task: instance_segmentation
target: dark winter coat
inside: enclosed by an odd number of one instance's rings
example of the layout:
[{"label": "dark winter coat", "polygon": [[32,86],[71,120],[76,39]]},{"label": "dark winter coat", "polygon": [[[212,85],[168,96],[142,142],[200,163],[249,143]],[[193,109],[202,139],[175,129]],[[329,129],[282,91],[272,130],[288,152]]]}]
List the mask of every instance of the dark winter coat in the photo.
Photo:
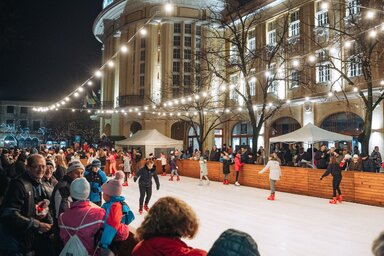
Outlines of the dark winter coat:
[{"label": "dark winter coat", "polygon": [[328,176],[330,174],[335,178],[341,178],[342,176],[341,172],[341,168],[340,168],[339,164],[335,163],[333,164],[329,164],[326,171],[324,173],[321,177],[323,178],[324,177]]},{"label": "dark winter coat", "polygon": [[66,168],[62,166],[59,165],[59,167],[58,165],[54,173],[55,174],[53,174],[57,181],[61,181],[61,179],[65,176],[66,172]]},{"label": "dark winter coat", "polygon": [[22,176],[12,181],[11,181],[7,196],[5,197],[0,219],[1,226],[0,243],[0,249],[6,250],[27,252],[31,251],[36,237],[40,222],[52,223],[51,215],[48,213],[44,219],[38,220],[36,213],[36,204],[47,198],[45,195],[44,190],[40,183],[30,177],[29,173],[25,172]]},{"label": "dark winter coat", "polygon": [[223,174],[229,174],[230,172],[230,165],[235,164],[230,160],[232,159],[223,159]]},{"label": "dark winter coat", "polygon": [[325,169],[327,168],[327,164],[329,157],[329,155],[325,152],[318,150],[315,155],[314,159],[316,160],[316,167],[319,169]]},{"label": "dark winter coat", "polygon": [[362,162],[361,160],[357,160],[359,161],[355,163],[356,162],[351,161],[350,165],[349,166],[349,170],[352,171],[360,171],[364,170],[362,168]]},{"label": "dark winter coat", "polygon": [[365,172],[375,172],[376,170],[376,166],[374,162],[369,157],[365,160],[362,160],[362,170]]},{"label": "dark winter coat", "polygon": [[159,178],[158,178],[155,167],[150,170],[148,169],[147,165],[143,165],[145,166],[139,170],[136,174],[134,178],[134,182],[136,182],[138,178],[139,180],[139,186],[142,187],[151,187],[152,185],[152,178],[154,179],[156,184],[157,190],[160,188]]}]

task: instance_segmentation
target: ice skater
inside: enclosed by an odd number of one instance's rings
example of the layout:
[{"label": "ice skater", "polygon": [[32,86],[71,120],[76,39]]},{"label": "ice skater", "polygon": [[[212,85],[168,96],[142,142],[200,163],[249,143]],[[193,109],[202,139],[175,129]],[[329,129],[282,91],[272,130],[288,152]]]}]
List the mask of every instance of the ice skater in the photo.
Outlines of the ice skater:
[{"label": "ice skater", "polygon": [[172,150],[170,153],[171,154],[170,161],[171,176],[169,180],[169,181],[173,181],[173,176],[176,175],[177,177],[177,181],[181,180],[180,179],[178,172],[177,159]]},{"label": "ice skater", "polygon": [[270,196],[266,199],[271,200],[275,200],[275,187],[276,181],[280,179],[282,174],[281,171],[280,164],[277,158],[273,155],[271,155],[270,159],[267,164],[259,173],[260,174],[264,173],[265,171],[269,169],[270,188],[271,192]]},{"label": "ice skater", "polygon": [[124,174],[124,184],[123,182],[122,186],[128,186],[128,178],[132,177],[131,176],[131,170],[132,164],[131,157],[130,153],[126,153],[123,157],[123,165],[122,163]]},{"label": "ice skater", "polygon": [[166,176],[166,168],[167,160],[166,156],[162,151],[160,154],[160,158],[157,159],[160,160],[162,165],[162,176]]},{"label": "ice skater", "polygon": [[[337,201],[342,202],[342,196],[340,188],[340,184],[342,179],[341,169],[339,164],[337,162],[336,157],[332,156],[331,155],[330,160],[327,169],[321,177],[320,180],[322,180],[322,179],[330,174],[333,176],[333,196],[332,200],[329,201],[330,204],[337,204]],[[336,191],[338,193],[338,197],[336,193]]]},{"label": "ice skater", "polygon": [[204,177],[207,181],[207,185],[209,185],[210,181],[208,177],[207,161],[202,157],[200,157],[200,162],[199,160],[200,168],[200,180],[199,185],[203,185],[203,179]]},{"label": "ice skater", "polygon": [[[143,202],[144,204],[144,210],[148,212],[150,210],[149,209],[148,205],[151,198],[152,192],[152,177],[155,181],[156,185],[156,189],[159,190],[160,186],[159,180],[155,169],[153,160],[149,159],[146,159],[144,167],[142,168],[135,174],[134,181],[135,183],[139,178],[139,188],[140,192],[139,205],[139,214],[143,214]],[[144,197],[145,199],[145,204],[144,201]]]},{"label": "ice skater", "polygon": [[230,165],[232,165],[234,163],[227,152],[224,152],[223,159],[223,169],[224,179],[223,184],[225,185],[229,185],[228,176],[230,172]]}]

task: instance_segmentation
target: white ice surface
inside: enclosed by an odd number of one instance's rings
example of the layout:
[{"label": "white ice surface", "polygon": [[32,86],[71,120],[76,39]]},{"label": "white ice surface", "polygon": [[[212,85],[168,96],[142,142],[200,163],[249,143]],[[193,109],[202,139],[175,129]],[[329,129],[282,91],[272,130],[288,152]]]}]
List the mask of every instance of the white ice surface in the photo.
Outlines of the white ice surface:
[{"label": "white ice surface", "polygon": [[[192,240],[185,240],[190,246],[208,250],[223,231],[232,228],[247,232],[252,236],[259,246],[259,251],[262,256],[274,256],[278,255],[291,256],[334,256],[364,256],[371,255],[371,248],[372,242],[384,228],[384,208],[345,202],[335,205],[329,204],[327,199],[277,192],[275,201],[266,201],[269,191],[250,187],[230,185],[226,186],[218,182],[212,182],[208,185],[200,186],[197,179],[181,177],[181,181],[168,181],[169,176],[160,176],[160,190],[156,191],[154,183],[152,198],[149,204],[150,207],[158,198],[165,196],[175,196],[187,202],[195,211],[200,221],[200,228],[196,237]],[[139,187],[130,178],[128,187],[124,187],[123,191],[126,201],[135,214],[136,219],[130,225],[136,228],[140,225],[145,215],[138,215]]]}]

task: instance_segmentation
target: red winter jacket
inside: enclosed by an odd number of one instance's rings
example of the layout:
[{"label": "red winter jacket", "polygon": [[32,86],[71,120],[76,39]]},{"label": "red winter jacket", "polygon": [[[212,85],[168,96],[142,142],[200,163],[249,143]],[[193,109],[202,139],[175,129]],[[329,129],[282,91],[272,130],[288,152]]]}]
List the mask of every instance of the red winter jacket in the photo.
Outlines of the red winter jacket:
[{"label": "red winter jacket", "polygon": [[235,164],[235,171],[240,171],[241,167],[245,164],[241,162],[240,156],[241,155],[237,154],[234,160]]},{"label": "red winter jacket", "polygon": [[178,238],[156,237],[146,240],[144,240],[138,243],[133,250],[132,253],[133,256],[193,256],[206,256],[207,252],[203,250],[199,249],[194,249],[187,246],[188,245]]}]

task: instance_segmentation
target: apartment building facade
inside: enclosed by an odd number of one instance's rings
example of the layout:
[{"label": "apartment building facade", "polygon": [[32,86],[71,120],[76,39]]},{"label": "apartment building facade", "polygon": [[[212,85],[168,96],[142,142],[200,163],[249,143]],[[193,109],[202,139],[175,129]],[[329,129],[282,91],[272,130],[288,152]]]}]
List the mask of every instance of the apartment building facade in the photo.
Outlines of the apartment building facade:
[{"label": "apartment building facade", "polygon": [[[269,138],[296,130],[310,122],[325,129],[354,136],[353,144],[329,142],[329,146],[358,145],[357,139],[365,126],[367,114],[365,98],[373,99],[372,106],[381,96],[381,88],[384,84],[384,69],[381,55],[384,27],[380,22],[382,6],[374,1],[345,0],[337,1],[250,1],[239,9],[237,20],[234,15],[226,26],[217,27],[208,16],[212,14],[212,6],[217,6],[220,1],[173,1],[174,11],[165,15],[161,1],[110,1],[95,21],[94,34],[103,44],[103,64],[113,57],[115,65],[113,69],[104,69],[102,84],[102,99],[104,107],[127,111],[123,113],[101,115],[100,130],[110,134],[127,136],[139,129],[157,129],[164,134],[177,139],[184,139],[186,148],[191,144],[196,145],[195,132],[189,125],[173,116],[164,113],[159,116],[155,109],[141,112],[136,110],[144,106],[160,105],[164,102],[193,94],[196,87],[204,87],[214,91],[215,86],[204,84],[202,67],[206,64],[198,57],[207,52],[206,47],[216,40],[221,41],[225,59],[218,60],[225,66],[222,76],[228,90],[227,98],[234,109],[244,107],[249,95],[257,113],[264,104],[272,108],[279,103],[279,110],[264,123],[258,141],[258,146],[266,146]],[[252,145],[252,127],[249,122],[249,118],[245,115],[243,120],[239,119],[228,122],[214,129],[204,145],[210,148],[214,143],[220,148],[224,143],[232,145]],[[372,110],[370,148],[383,145],[383,104],[377,104]],[[210,32],[212,28],[222,30],[222,38],[213,37]],[[122,45],[128,45],[128,53],[115,55]],[[233,40],[233,33],[241,34],[240,40]],[[247,62],[242,70],[239,64],[244,58]],[[144,36],[140,33],[143,25],[148,33]],[[374,51],[368,62],[366,53]],[[246,50],[252,54],[239,54]],[[372,20],[369,15],[377,15]]]}]

